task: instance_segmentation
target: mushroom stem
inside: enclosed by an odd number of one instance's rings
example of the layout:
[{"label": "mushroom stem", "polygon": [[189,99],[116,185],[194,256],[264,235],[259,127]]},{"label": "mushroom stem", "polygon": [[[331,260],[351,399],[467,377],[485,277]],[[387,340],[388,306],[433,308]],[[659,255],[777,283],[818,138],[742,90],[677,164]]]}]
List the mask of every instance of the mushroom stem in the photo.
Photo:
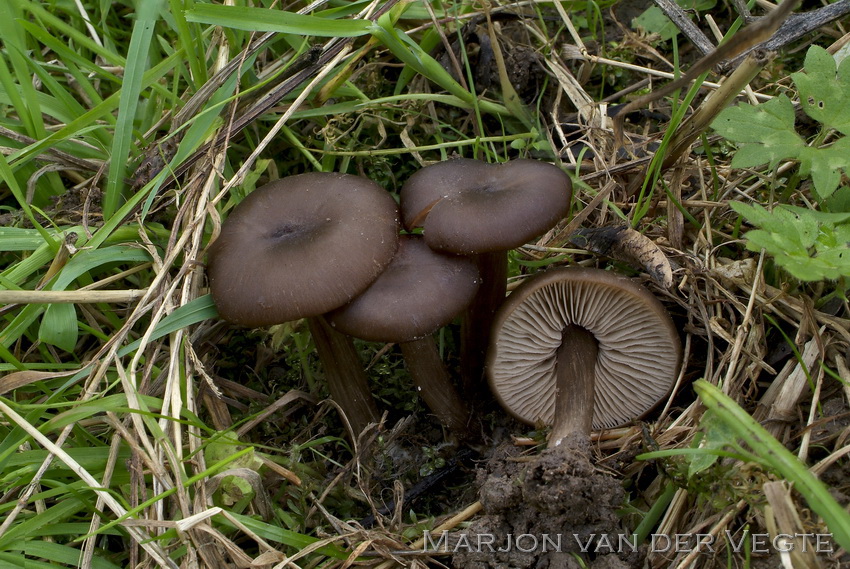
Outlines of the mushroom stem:
[{"label": "mushroom stem", "polygon": [[508,258],[507,251],[498,251],[477,255],[477,261],[481,282],[478,292],[465,313],[461,325],[461,374],[465,394],[477,400],[486,396],[487,391],[484,385],[483,373],[487,350],[490,343],[491,330],[495,312],[505,299],[506,293]]},{"label": "mushroom stem", "polygon": [[433,335],[429,335],[424,338],[399,344],[407,367],[419,393],[433,414],[453,433],[461,439],[470,439],[469,429],[470,412],[458,394],[440,357]]},{"label": "mushroom stem", "polygon": [[581,433],[589,436],[592,426],[595,390],[595,370],[598,348],[598,343],[593,334],[582,327],[569,324],[562,333],[562,342],[556,353],[556,386],[554,423],[550,435],[548,447],[556,447],[568,436],[573,433]]},{"label": "mushroom stem", "polygon": [[324,370],[331,398],[338,404],[353,429],[355,439],[367,425],[378,421],[379,413],[370,389],[363,365],[354,346],[352,338],[334,330],[322,316],[308,318],[308,325]]}]

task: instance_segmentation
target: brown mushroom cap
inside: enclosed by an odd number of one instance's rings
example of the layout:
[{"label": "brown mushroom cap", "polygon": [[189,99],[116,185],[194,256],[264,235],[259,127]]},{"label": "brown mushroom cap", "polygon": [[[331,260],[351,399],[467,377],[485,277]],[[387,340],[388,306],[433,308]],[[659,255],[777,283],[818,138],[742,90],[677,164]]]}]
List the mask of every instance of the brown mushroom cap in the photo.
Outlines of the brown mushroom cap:
[{"label": "brown mushroom cap", "polygon": [[390,262],[397,248],[399,224],[397,206],[389,193],[372,181],[353,175],[334,173],[307,173],[277,180],[255,190],[234,209],[222,226],[221,234],[209,250],[208,271],[212,296],[221,317],[238,325],[259,327],[322,314],[346,303],[366,289]]},{"label": "brown mushroom cap", "polygon": [[679,336],[663,305],[648,291],[625,277],[599,269],[565,268],[546,271],[526,281],[513,292],[497,314],[493,329],[494,339],[488,354],[487,371],[491,387],[503,406],[519,420],[532,424],[539,421],[549,425],[554,424],[556,353],[561,346],[563,333],[568,325],[578,326],[593,334],[598,344],[595,384],[595,403],[592,425],[593,429],[612,428],[641,417],[669,393],[677,374],[681,355]]},{"label": "brown mushroom cap", "polygon": [[411,176],[400,191],[400,198],[403,222],[408,230],[422,226],[427,244],[434,249],[462,255],[475,254],[513,249],[548,230],[567,214],[571,196],[571,180],[565,173],[554,165],[533,160],[522,159],[500,164],[490,164],[475,160],[459,158],[425,167]]},{"label": "brown mushroom cap", "polygon": [[469,304],[478,289],[480,279],[475,262],[470,258],[438,253],[429,248],[420,236],[407,235],[400,238],[398,251],[389,266],[367,290],[348,304],[329,313],[325,318],[339,331],[365,340],[388,342],[406,342],[427,336],[448,323]]}]

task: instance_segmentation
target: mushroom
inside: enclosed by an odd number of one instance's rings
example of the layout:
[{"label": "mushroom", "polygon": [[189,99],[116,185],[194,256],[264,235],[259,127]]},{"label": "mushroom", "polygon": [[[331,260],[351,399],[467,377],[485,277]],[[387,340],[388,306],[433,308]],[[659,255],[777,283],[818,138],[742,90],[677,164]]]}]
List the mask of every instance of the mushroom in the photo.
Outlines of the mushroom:
[{"label": "mushroom", "polygon": [[543,423],[552,426],[548,447],[555,447],[571,434],[589,435],[592,429],[612,428],[641,417],[670,392],[680,364],[681,348],[677,331],[661,302],[644,288],[625,277],[601,269],[561,268],[543,272],[523,282],[508,298],[495,317],[492,342],[486,364],[490,385],[503,407],[517,419],[530,424]]},{"label": "mushroom", "polygon": [[222,226],[220,235],[210,248],[208,256],[208,272],[212,297],[220,315],[227,321],[241,326],[258,327],[306,318],[327,376],[329,391],[358,433],[369,423],[377,420],[378,413],[361,365],[349,365],[360,361],[350,338],[337,333],[316,317],[348,302],[366,289],[390,262],[397,248],[399,224],[397,205],[388,192],[370,180],[353,175],[334,173],[307,173],[280,179],[256,189],[234,208]]},{"label": "mushroom", "polygon": [[464,381],[468,391],[474,391],[481,379],[484,357],[489,341],[488,333],[495,309],[503,302],[506,292],[507,252],[546,232],[568,213],[571,196],[571,179],[561,169],[551,164],[527,159],[515,160],[501,164],[490,164],[476,160],[459,158],[428,166],[414,173],[400,190],[400,201],[403,224],[408,231],[423,226],[426,243],[433,249],[460,255],[477,255],[482,282],[478,295],[465,316],[462,334],[462,361]]},{"label": "mushroom", "polygon": [[438,253],[428,247],[421,236],[405,235],[400,238],[398,252],[388,267],[366,291],[348,304],[329,313],[326,318],[334,328],[347,334],[371,341],[399,343],[406,364],[416,387],[428,406],[444,425],[461,438],[468,438],[469,410],[457,393],[441,360],[432,333],[448,323],[469,304],[478,289],[479,277],[475,262],[470,258]]}]

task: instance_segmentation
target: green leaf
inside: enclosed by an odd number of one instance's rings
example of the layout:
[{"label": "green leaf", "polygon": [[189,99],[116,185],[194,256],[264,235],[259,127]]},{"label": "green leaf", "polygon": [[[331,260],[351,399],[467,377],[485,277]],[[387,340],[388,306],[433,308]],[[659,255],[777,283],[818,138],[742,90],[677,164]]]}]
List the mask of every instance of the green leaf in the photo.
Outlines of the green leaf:
[{"label": "green leaf", "polygon": [[800,162],[800,176],[811,176],[813,182],[818,195],[823,198],[829,197],[837,188],[841,179],[841,169],[846,173],[850,172],[850,138],[843,137],[830,146],[819,148],[805,146],[799,150],[798,158]]},{"label": "green leaf", "polygon": [[724,137],[739,144],[739,148],[732,161],[732,166],[736,168],[756,167],[768,163],[771,168],[775,167],[780,161],[796,157],[801,149],[805,148],[805,141],[794,131],[794,110],[792,102],[785,95],[781,95],[757,106],[743,105],[728,108],[721,112],[712,124],[713,128]]},{"label": "green leaf", "polygon": [[149,61],[148,53],[154,29],[160,9],[161,0],[142,0],[139,4],[127,54],[127,64],[125,68],[119,102],[118,114],[112,146],[106,185],[102,206],[104,219],[110,219],[121,203],[128,160],[134,138],[133,134],[134,120],[142,91],[144,75]]},{"label": "green leaf", "polygon": [[[232,512],[231,514],[236,520],[261,537],[267,540],[285,544],[300,550],[318,541],[315,537],[309,536],[268,524],[249,516],[239,514]],[[317,549],[317,553],[338,559],[347,559],[349,554],[333,543]],[[222,520],[222,525],[230,525],[227,520]]]},{"label": "green leaf", "polygon": [[[704,415],[701,421],[704,431],[704,436],[700,439],[695,438],[693,447],[707,449],[718,450],[735,443],[735,436],[726,425],[710,412]],[[713,452],[686,455],[689,463],[688,476],[692,477],[708,468],[718,460],[720,455]]]},{"label": "green leaf", "polygon": [[250,31],[267,31],[308,36],[333,37],[356,37],[368,34],[371,21],[359,19],[331,19],[309,15],[303,15],[291,12],[261,8],[226,6],[211,4],[196,4],[194,8],[185,13],[187,21],[214,25]]},{"label": "green leaf", "polygon": [[[649,33],[658,34],[662,40],[667,40],[671,39],[677,35],[679,31],[677,26],[667,17],[659,7],[655,6],[651,6],[640,15],[632,20],[631,24],[633,28],[641,29]],[[704,11],[712,8],[716,5],[716,0],[676,0],[678,5],[689,12]]]},{"label": "green leaf", "polygon": [[[124,393],[101,397],[75,405],[69,409],[61,412],[42,424],[41,430],[46,433],[60,430],[66,426],[107,412],[118,413],[134,413],[145,414],[145,412],[131,408]],[[155,397],[139,395],[140,400],[144,403],[144,407],[158,412],[162,407],[162,400]]]},{"label": "green leaf", "polygon": [[15,525],[7,530],[0,538],[0,549],[6,549],[9,545],[20,537],[28,536],[39,535],[39,529],[59,522],[67,521],[85,507],[84,503],[76,499],[66,499],[56,503],[44,511],[36,514],[22,522]]},{"label": "green leaf", "polygon": [[43,342],[60,348],[68,352],[73,352],[77,343],[79,331],[77,321],[75,308],[73,304],[50,304],[45,311],[39,329],[38,337]]},{"label": "green leaf", "polygon": [[828,127],[833,128],[844,134],[850,134],[850,107],[847,103],[847,95],[850,91],[850,64],[846,58],[838,67],[834,58],[824,49],[818,46],[811,46],[807,53],[804,66],[806,72],[798,72],[791,75],[798,90],[801,106],[810,117]]},{"label": "green leaf", "polygon": [[[180,329],[211,318],[217,318],[218,314],[213,303],[211,296],[207,294],[193,300],[177,309],[159,322],[148,341],[153,341]],[[118,353],[121,358],[139,348],[142,340],[138,339],[122,348]]]},{"label": "green leaf", "polygon": [[[26,555],[38,558],[49,559],[55,563],[58,562],[70,567],[75,567],[79,565],[81,553],[80,549],[64,545],[43,540],[27,540],[19,546]],[[93,569],[119,569],[120,566],[112,563],[96,555],[92,558],[90,567]],[[10,549],[17,549],[18,545],[14,544]]]},{"label": "green leaf", "polygon": [[730,206],[738,213],[746,217],[748,221],[760,227],[767,233],[777,236],[773,238],[784,243],[786,250],[804,251],[813,246],[817,237],[819,228],[817,220],[806,210],[793,211],[783,207],[777,207],[773,211],[769,211],[759,205],[748,206],[733,201]]},{"label": "green leaf", "polygon": [[745,233],[748,249],[755,251],[763,249],[775,258],[776,263],[798,279],[806,281],[833,279],[850,275],[850,214],[837,214],[817,212],[798,207],[780,206],[770,212],[759,205],[750,205],[733,202],[729,206],[758,228]]},{"label": "green leaf", "polygon": [[32,251],[36,249],[44,243],[44,239],[38,231],[31,229],[12,227],[0,227],[0,251]]}]

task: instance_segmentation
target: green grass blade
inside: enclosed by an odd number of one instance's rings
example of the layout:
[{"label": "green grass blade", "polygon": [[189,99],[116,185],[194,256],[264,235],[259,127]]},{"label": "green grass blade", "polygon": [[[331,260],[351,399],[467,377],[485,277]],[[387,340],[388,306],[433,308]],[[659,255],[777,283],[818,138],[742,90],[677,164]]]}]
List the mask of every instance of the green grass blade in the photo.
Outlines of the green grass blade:
[{"label": "green grass blade", "polygon": [[79,329],[76,314],[76,310],[73,304],[50,304],[45,311],[39,329],[38,336],[41,341],[60,348],[70,353],[73,352],[79,337]]},{"label": "green grass blade", "polygon": [[27,48],[21,28],[16,24],[21,16],[19,9],[20,2],[0,2],[0,36],[6,49],[5,54],[11,64],[21,96],[19,100],[20,106],[16,106],[18,118],[23,122],[29,135],[34,138],[40,138],[46,135],[44,125],[35,90],[29,71]]},{"label": "green grass blade", "polygon": [[[210,295],[204,295],[178,308],[168,316],[162,319],[155,329],[148,341],[152,341],[185,327],[195,324],[211,318],[217,318],[218,314]],[[137,340],[126,346],[118,352],[118,356],[124,356],[138,349],[141,344],[141,340]]]},{"label": "green grass blade", "polygon": [[58,249],[58,244],[37,220],[35,217],[27,199],[18,182],[9,164],[4,156],[0,153],[0,180],[4,181],[17,201],[20,207],[32,225],[37,229],[43,240],[55,254]]},{"label": "green grass blade", "polygon": [[133,141],[133,124],[142,90],[144,74],[148,63],[148,53],[153,35],[154,27],[161,4],[161,0],[143,0],[138,8],[128,51],[123,83],[120,96],[118,116],[111,152],[110,165],[103,200],[103,217],[108,221],[116,211],[120,203],[131,145]]},{"label": "green grass blade", "polygon": [[[77,548],[53,542],[37,540],[29,540],[19,546],[26,555],[38,558],[49,559],[56,563],[61,563],[71,567],[76,567],[80,563],[81,551]],[[92,558],[91,569],[120,569],[121,566],[117,565],[99,557],[96,556]]]},{"label": "green grass blade", "polygon": [[201,34],[200,28],[194,24],[190,25],[186,18],[185,14],[194,7],[194,0],[169,0],[170,8],[170,13],[174,20],[179,42],[184,48],[191,73],[191,78],[196,89],[203,85],[207,80],[207,69],[205,64],[204,43],[197,39]]},{"label": "green grass blade", "polygon": [[77,500],[73,499],[67,499],[58,502],[46,510],[31,517],[20,523],[15,524],[0,537],[0,549],[8,548],[10,544],[22,536],[30,536],[39,534],[39,528],[63,521],[67,520],[84,508],[84,504]]},{"label": "green grass blade", "polygon": [[802,463],[751,416],[718,388],[704,380],[699,380],[694,383],[694,389],[708,408],[750,446],[755,456],[759,457],[763,463],[776,471],[785,479],[793,483],[795,489],[803,495],[812,509],[823,518],[838,544],[846,550],[850,550],[850,514],[839,505],[822,482]]},{"label": "green grass blade", "polygon": [[186,19],[191,22],[195,22],[250,31],[268,31],[306,36],[331,37],[355,37],[368,34],[371,22],[359,19],[342,19],[338,20],[277,10],[247,7],[226,6],[211,4],[198,4],[193,9],[186,12]]}]

